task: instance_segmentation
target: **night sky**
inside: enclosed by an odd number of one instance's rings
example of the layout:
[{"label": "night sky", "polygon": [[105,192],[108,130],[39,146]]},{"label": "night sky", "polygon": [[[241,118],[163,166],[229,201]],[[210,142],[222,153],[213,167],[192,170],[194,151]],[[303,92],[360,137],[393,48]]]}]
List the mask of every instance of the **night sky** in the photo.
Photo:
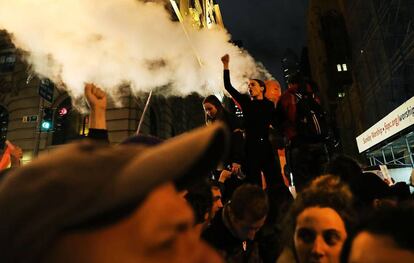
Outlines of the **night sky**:
[{"label": "night sky", "polygon": [[242,40],[244,48],[248,50],[253,57],[258,61],[262,62],[271,74],[282,83],[281,58],[287,48],[290,48],[296,52],[299,57],[302,49],[306,44],[306,17],[308,0],[217,0],[221,8],[224,24],[231,34],[233,40]]}]

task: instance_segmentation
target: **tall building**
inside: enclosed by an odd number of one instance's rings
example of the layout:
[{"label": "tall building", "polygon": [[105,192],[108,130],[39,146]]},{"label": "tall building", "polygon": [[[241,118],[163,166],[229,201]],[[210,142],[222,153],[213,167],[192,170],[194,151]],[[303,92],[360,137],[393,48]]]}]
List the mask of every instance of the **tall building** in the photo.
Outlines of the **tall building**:
[{"label": "tall building", "polygon": [[[0,31],[0,155],[6,139],[21,147],[24,152],[23,162],[28,162],[38,153],[45,152],[59,145],[84,136],[88,133],[88,115],[77,111],[71,97],[64,91],[30,73],[30,68],[19,56],[6,31]],[[197,95],[191,95],[185,98],[175,97],[166,98],[155,93],[152,97],[141,128],[141,133],[154,135],[163,138],[169,138],[204,124],[204,116],[201,104],[202,98]],[[145,105],[148,94],[140,94],[139,98],[132,95],[129,87],[122,87],[124,95],[119,100],[123,107],[117,107],[110,102],[107,111],[107,125],[111,143],[118,143],[135,133]],[[215,24],[219,26],[223,25],[219,7],[214,1],[184,0],[164,0],[167,9],[171,11],[171,15],[178,19],[177,14],[181,15],[185,20],[191,21],[198,28],[208,28]],[[39,96],[39,90],[50,97],[50,101],[46,101]],[[174,4],[178,9],[174,11]]]},{"label": "tall building", "polygon": [[[402,124],[404,113],[410,113],[414,103],[411,99],[414,95],[414,10],[414,2],[410,0],[312,0],[310,4],[308,16],[308,43],[311,68],[313,77],[320,86],[324,96],[329,103],[331,111],[335,114],[341,136],[343,151],[354,156],[358,156],[368,164],[406,164],[413,165],[413,155],[414,135],[410,132],[413,128],[414,121],[408,123],[406,128]],[[385,130],[384,135],[377,137],[377,141],[368,147],[361,147],[358,137],[366,132],[375,135],[374,126]],[[387,124],[387,117],[401,106],[406,107],[395,121],[401,123],[397,129],[398,124]],[[391,126],[395,129],[395,133],[389,132]],[[363,137],[366,142],[372,137]]]}]

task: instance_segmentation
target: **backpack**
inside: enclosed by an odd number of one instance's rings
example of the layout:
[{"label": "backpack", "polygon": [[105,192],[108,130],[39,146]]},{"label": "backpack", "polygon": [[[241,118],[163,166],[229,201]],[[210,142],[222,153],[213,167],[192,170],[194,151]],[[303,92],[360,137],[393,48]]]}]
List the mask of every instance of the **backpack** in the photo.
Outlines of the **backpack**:
[{"label": "backpack", "polygon": [[297,128],[298,136],[306,140],[311,141],[323,141],[328,139],[329,135],[329,126],[328,126],[326,114],[321,105],[315,100],[313,96],[307,94],[295,93],[296,101],[296,110]]}]

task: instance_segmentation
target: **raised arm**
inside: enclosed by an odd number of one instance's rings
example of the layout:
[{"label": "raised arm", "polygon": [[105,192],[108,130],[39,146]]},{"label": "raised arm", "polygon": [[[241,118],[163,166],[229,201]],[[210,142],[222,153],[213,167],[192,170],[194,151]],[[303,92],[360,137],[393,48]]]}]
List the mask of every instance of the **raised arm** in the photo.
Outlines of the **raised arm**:
[{"label": "raised arm", "polygon": [[107,104],[106,95],[104,91],[98,87],[93,84],[89,83],[85,85],[85,95],[88,103],[90,107],[90,128],[99,129],[106,129],[106,108]]},{"label": "raised arm", "polygon": [[233,87],[231,83],[230,78],[229,64],[230,58],[228,54],[225,54],[221,59],[221,60],[223,64],[223,72],[224,86],[225,88],[230,94],[240,105],[243,108],[246,103],[248,103],[248,99],[247,101],[245,97]]},{"label": "raised arm", "polygon": [[93,84],[85,84],[85,96],[90,107],[90,122],[89,129],[88,138],[98,140],[104,142],[109,143],[108,133],[106,123],[106,112],[107,102],[106,93],[101,89]]}]

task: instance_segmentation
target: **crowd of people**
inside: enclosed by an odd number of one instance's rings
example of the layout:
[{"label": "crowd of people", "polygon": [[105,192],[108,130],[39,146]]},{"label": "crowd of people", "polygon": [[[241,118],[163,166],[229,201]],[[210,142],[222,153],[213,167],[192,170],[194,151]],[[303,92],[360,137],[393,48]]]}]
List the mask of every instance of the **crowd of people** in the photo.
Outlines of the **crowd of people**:
[{"label": "crowd of people", "polygon": [[[345,262],[349,263],[376,262],[414,262],[414,205],[408,185],[389,186],[375,174],[363,172],[359,163],[347,156],[328,156],[321,115],[309,117],[317,121],[316,132],[307,124],[306,113],[310,107],[316,109],[321,106],[310,83],[298,76],[289,80],[289,89],[282,94],[278,81],[250,80],[248,86],[250,98],[233,87],[230,80],[230,57],[226,54],[222,59],[224,71],[224,87],[243,111],[243,124],[239,122],[213,94],[205,98],[202,105],[205,112],[206,126],[165,141],[153,136],[137,135],[127,138],[119,145],[110,145],[106,125],[106,93],[94,84],[85,84],[85,96],[90,108],[90,122],[89,139],[67,144],[24,165],[3,170],[0,180],[0,261],[13,263],[96,262],[203,262],[280,263]],[[276,148],[285,149],[287,168],[281,167]],[[297,195],[290,193],[289,186],[297,185]]]}]

